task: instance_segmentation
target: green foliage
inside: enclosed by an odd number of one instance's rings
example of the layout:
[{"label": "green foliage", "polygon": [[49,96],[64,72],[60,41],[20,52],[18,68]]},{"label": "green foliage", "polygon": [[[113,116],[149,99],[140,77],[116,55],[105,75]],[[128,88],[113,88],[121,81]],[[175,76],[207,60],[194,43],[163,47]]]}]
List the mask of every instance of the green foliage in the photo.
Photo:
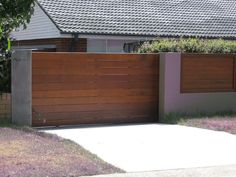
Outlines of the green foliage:
[{"label": "green foliage", "polygon": [[141,53],[151,53],[168,52],[172,52],[191,53],[220,53],[224,54],[229,53],[236,53],[236,41],[232,41],[220,39],[216,39],[208,40],[193,38],[183,39],[185,38],[181,38],[179,39],[158,39],[154,41],[150,42],[146,42],[141,46],[139,47],[138,52]]},{"label": "green foliage", "polygon": [[4,119],[0,119],[0,127],[8,127],[12,126],[11,121],[11,119],[9,118],[2,118]]},{"label": "green foliage", "polygon": [[178,50],[177,41],[172,39],[168,40],[166,40],[161,42],[160,44],[160,42],[156,42],[152,44],[154,46],[151,48],[152,52],[154,52],[155,53],[159,51],[168,52],[177,52]]},{"label": "green foliage", "polygon": [[189,39],[182,39],[178,41],[178,51],[184,52],[187,53],[204,53],[204,50],[206,46],[206,41],[199,39],[191,38]]},{"label": "green foliage", "polygon": [[10,32],[14,29],[22,25],[25,27],[27,23],[29,23],[32,12],[33,14],[34,0],[0,0],[0,18],[1,16],[0,22],[0,26],[5,33],[9,35]]},{"label": "green foliage", "polygon": [[0,61],[0,92],[6,93],[10,93],[11,91],[11,86],[10,82],[11,78],[11,60],[7,59],[9,60],[4,60]]},{"label": "green foliage", "polygon": [[27,23],[29,23],[31,15],[32,15],[34,7],[34,0],[0,0],[0,91],[9,91],[10,89],[10,60],[9,62],[11,55],[11,44],[9,36],[12,31],[22,25],[25,29]]}]

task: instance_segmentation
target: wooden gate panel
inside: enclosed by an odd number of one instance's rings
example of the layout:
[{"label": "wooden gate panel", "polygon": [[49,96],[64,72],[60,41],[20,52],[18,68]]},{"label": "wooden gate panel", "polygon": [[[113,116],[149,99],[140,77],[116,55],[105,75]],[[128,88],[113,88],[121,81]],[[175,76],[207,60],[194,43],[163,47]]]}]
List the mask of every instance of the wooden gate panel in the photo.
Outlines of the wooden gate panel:
[{"label": "wooden gate panel", "polygon": [[158,98],[159,76],[159,60],[158,55],[118,54],[97,54],[75,53],[33,53],[32,66],[33,79],[32,84],[33,126],[65,125],[84,124],[111,123],[132,123],[156,121],[158,113]]}]

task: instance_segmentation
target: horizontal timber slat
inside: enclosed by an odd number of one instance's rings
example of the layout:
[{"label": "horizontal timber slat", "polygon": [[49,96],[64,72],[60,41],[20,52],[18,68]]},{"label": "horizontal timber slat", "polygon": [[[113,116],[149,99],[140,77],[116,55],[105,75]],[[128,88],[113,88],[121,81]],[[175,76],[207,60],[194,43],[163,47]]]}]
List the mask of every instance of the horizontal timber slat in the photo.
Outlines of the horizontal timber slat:
[{"label": "horizontal timber slat", "polygon": [[32,89],[34,91],[42,91],[46,90],[50,91],[55,90],[77,90],[94,89],[98,88],[105,89],[113,89],[118,88],[129,89],[130,87],[135,88],[149,89],[148,88],[154,89],[156,88],[157,90],[157,84],[152,81],[146,82],[148,81],[138,82],[103,82],[97,83],[93,81],[87,81],[89,82],[79,83],[80,82],[74,83],[69,83],[62,84],[58,83],[42,84],[33,84]]},{"label": "horizontal timber slat", "polygon": [[158,113],[159,77],[159,56],[155,54],[98,54],[76,53],[39,53],[33,53],[32,60],[32,94],[33,126],[42,126],[82,124],[111,123],[132,123],[156,121]]},{"label": "horizontal timber slat", "polygon": [[101,89],[97,90],[95,89],[93,90],[70,90],[62,91],[64,90],[54,91],[34,91],[32,97],[35,98],[69,98],[78,97],[105,96],[133,96],[137,95],[154,96],[158,95],[159,93],[152,89]]},{"label": "horizontal timber slat", "polygon": [[[37,119],[39,120],[44,118],[44,116],[53,120],[56,120],[63,119],[67,116],[70,115],[70,117],[74,119],[95,117],[101,117],[104,115],[108,116],[115,115],[120,115],[118,116],[126,115],[124,116],[131,115],[142,115],[151,114],[153,109],[154,111],[155,109],[154,107],[150,109],[151,108],[146,108],[142,107],[138,110],[134,109],[122,109],[118,110],[115,112],[112,110],[102,110],[86,111],[80,112],[82,111],[73,112],[67,113],[69,112],[49,113],[43,113],[39,115],[35,112]],[[58,116],[55,116],[56,115]]]},{"label": "horizontal timber slat", "polygon": [[48,98],[34,99],[33,101],[33,105],[37,106],[46,105],[80,105],[84,104],[101,103],[135,103],[151,101],[157,101],[155,97],[151,96],[128,96],[130,97],[124,96],[111,96],[107,97],[97,96],[95,97],[76,97],[72,99],[70,98]]},{"label": "horizontal timber slat", "polygon": [[[72,118],[69,119],[70,115],[68,113],[68,116],[67,116],[62,119],[53,120],[48,118],[46,119],[38,120],[34,119],[32,123],[33,123],[34,126],[54,126],[67,125],[86,124],[106,124],[113,123],[111,124],[122,123],[142,123],[153,122],[153,118],[151,118],[157,115],[132,115],[128,116],[122,115],[123,116],[115,115],[111,116],[107,117],[108,116],[90,117],[86,118],[88,117],[83,118],[83,117],[78,119]],[[113,118],[116,117],[116,119]]]},{"label": "horizontal timber slat", "polygon": [[61,68],[48,68],[50,69],[44,68],[34,68],[34,75],[76,75],[123,75],[127,74],[134,75],[149,75],[156,74],[157,72],[157,71],[150,68],[143,69],[135,68],[105,68],[101,69],[93,68],[84,68],[78,69],[78,67],[73,67],[75,66],[68,68],[63,67]]},{"label": "horizontal timber slat", "polygon": [[146,81],[155,81],[157,76],[156,74],[154,75],[141,75],[137,77],[137,75],[133,75],[125,74],[123,75],[66,75],[68,76],[62,75],[34,75],[34,79],[33,82],[34,84],[41,83],[71,83],[76,82],[79,80],[82,82],[90,81],[103,82],[117,82],[126,81],[130,82],[139,81],[139,82]]},{"label": "horizontal timber slat", "polygon": [[182,54],[181,67],[181,93],[190,93],[213,92],[231,92],[235,90],[234,83],[234,71],[235,67],[234,65],[235,59],[235,55],[216,55],[196,54]]},{"label": "horizontal timber slat", "polygon": [[130,104],[130,103],[93,103],[89,104],[89,103],[81,105],[54,105],[36,106],[36,104],[33,108],[34,112],[39,113],[51,113],[55,112],[59,113],[64,112],[73,112],[82,111],[80,112],[87,111],[93,111],[108,110],[112,110],[114,111],[123,109],[122,110],[136,109],[144,107],[151,108],[156,105],[155,101],[147,101],[149,102],[134,103]]}]

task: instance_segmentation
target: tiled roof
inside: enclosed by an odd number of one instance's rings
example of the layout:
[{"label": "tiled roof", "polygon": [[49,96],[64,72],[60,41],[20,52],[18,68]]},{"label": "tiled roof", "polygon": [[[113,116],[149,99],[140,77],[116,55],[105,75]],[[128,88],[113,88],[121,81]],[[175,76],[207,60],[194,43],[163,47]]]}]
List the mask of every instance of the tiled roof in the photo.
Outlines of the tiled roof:
[{"label": "tiled roof", "polygon": [[74,33],[93,34],[131,35],[154,36],[187,36],[210,37],[236,38],[236,0],[38,0],[40,5],[62,32]]}]

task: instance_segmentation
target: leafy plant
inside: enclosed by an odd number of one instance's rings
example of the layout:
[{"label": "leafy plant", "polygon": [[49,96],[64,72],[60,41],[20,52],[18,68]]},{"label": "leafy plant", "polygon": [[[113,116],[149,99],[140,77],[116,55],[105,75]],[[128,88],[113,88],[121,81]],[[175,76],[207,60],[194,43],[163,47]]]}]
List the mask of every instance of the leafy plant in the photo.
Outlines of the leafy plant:
[{"label": "leafy plant", "polygon": [[10,93],[11,91],[11,81],[10,83],[11,77],[11,61],[9,58],[8,60],[4,60],[0,61],[0,92],[6,93]]},{"label": "leafy plant", "polygon": [[11,32],[22,25],[25,29],[27,23],[29,23],[31,15],[33,14],[34,8],[34,0],[0,0],[0,53],[0,91],[10,91],[10,60],[12,51],[11,50],[11,44],[10,39],[9,37]]},{"label": "leafy plant", "polygon": [[184,39],[186,38],[182,38],[178,39],[157,39],[151,42],[146,42],[138,48],[137,52],[140,53],[151,53],[168,52],[172,52],[191,53],[236,53],[236,41],[232,41],[220,39],[204,40],[205,39],[192,38]]}]

